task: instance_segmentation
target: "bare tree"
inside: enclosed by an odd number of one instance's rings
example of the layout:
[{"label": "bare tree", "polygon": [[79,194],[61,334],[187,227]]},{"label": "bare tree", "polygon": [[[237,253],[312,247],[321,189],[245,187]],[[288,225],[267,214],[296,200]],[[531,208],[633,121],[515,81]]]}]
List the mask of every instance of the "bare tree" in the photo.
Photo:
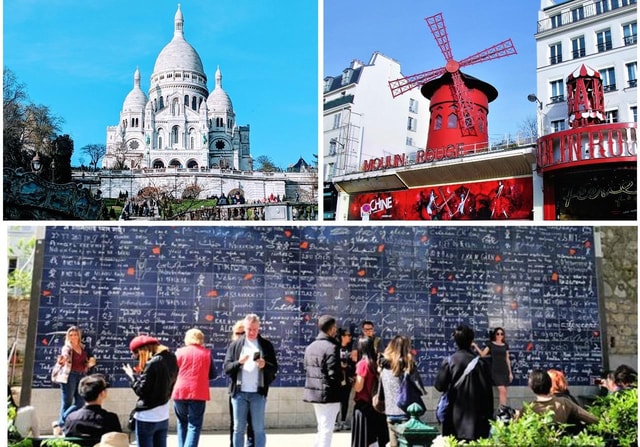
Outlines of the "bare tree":
[{"label": "bare tree", "polygon": [[9,69],[5,68],[3,72],[3,124],[4,128],[3,143],[3,157],[4,167],[30,169],[30,161],[37,152],[51,157],[51,142],[55,140],[63,122],[62,118],[53,115],[47,105],[37,105],[30,102],[24,84],[20,83],[14,73]]},{"label": "bare tree", "polygon": [[538,133],[538,129],[537,118],[535,115],[530,115],[525,118],[520,124],[519,128],[519,132],[524,135],[528,138],[530,138],[535,141],[539,137]]},{"label": "bare tree", "polygon": [[81,150],[82,152],[90,157],[90,167],[92,167],[93,171],[97,171],[97,165],[106,153],[106,146],[103,144],[91,144],[84,146]]},{"label": "bare tree", "polygon": [[257,157],[256,161],[258,165],[256,171],[267,172],[272,172],[279,171],[279,169],[268,156],[262,155]]}]

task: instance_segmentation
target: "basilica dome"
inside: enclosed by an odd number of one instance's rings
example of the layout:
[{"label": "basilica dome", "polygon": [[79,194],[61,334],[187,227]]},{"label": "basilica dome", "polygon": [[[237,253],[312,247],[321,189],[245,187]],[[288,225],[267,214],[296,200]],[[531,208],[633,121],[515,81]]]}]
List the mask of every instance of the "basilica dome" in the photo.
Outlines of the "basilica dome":
[{"label": "basilica dome", "polygon": [[138,112],[144,110],[147,102],[147,98],[145,94],[140,87],[140,74],[139,69],[136,69],[134,76],[134,88],[129,92],[124,101],[122,109],[124,112],[131,111]]},{"label": "basilica dome", "polygon": [[208,108],[210,112],[232,112],[233,108],[232,103],[228,94],[223,90],[222,85],[222,77],[221,72],[219,66],[216,71],[215,78],[215,82],[216,84],[214,90],[210,94],[206,102]]},{"label": "basilica dome", "polygon": [[203,64],[200,57],[196,51],[184,38],[183,26],[184,22],[182,13],[179,6],[174,19],[174,34],[173,38],[161,51],[156,60],[153,73],[155,74],[167,71],[182,70],[196,72],[204,76]]}]

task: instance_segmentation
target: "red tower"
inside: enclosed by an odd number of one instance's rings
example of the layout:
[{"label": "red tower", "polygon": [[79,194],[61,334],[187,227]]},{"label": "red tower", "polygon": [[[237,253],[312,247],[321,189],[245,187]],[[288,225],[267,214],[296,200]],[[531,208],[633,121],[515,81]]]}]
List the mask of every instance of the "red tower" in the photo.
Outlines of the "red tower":
[{"label": "red tower", "polygon": [[598,124],[605,121],[604,106],[604,90],[601,77],[599,72],[583,64],[567,77],[567,99],[569,122],[572,128],[582,127],[593,124]]},{"label": "red tower", "polygon": [[431,121],[427,143],[427,147],[436,148],[460,143],[471,150],[479,143],[487,143],[487,125],[488,103],[497,97],[497,91],[490,85],[460,72],[461,67],[513,55],[517,53],[511,39],[506,40],[459,61],[454,60],[442,14],[438,13],[425,19],[446,61],[446,66],[388,82],[393,98],[423,84],[422,93],[431,100]]}]

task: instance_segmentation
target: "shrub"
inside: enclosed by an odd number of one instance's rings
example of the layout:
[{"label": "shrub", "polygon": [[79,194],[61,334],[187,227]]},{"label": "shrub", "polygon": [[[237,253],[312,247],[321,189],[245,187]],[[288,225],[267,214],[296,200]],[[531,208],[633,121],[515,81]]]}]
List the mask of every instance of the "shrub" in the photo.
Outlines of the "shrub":
[{"label": "shrub", "polygon": [[588,431],[604,437],[607,441],[607,446],[613,446],[628,447],[637,445],[638,415],[638,400],[637,389],[631,389],[623,391],[615,392],[599,398],[594,403],[588,410],[599,418],[599,422],[588,427]]},{"label": "shrub", "polygon": [[443,439],[443,445],[454,447],[462,446],[477,447],[547,447],[551,446],[570,447],[605,447],[605,442],[600,436],[584,432],[574,436],[565,434],[564,429],[566,424],[554,424],[551,410],[544,414],[539,414],[533,411],[527,404],[518,418],[509,422],[497,421],[491,421],[491,432],[490,437],[468,442],[460,442],[450,437]]}]

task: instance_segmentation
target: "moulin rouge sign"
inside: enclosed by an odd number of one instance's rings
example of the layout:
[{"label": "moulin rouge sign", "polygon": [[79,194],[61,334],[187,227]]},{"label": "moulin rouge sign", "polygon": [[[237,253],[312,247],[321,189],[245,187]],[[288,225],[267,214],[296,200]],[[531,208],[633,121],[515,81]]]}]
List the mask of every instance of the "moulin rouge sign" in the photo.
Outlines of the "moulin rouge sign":
[{"label": "moulin rouge sign", "polygon": [[[415,164],[419,164],[448,159],[454,159],[464,154],[463,143],[450,144],[445,147],[437,148],[428,148],[417,151]],[[405,166],[407,159],[406,154],[396,154],[370,159],[363,162],[363,171],[372,171]]]}]

